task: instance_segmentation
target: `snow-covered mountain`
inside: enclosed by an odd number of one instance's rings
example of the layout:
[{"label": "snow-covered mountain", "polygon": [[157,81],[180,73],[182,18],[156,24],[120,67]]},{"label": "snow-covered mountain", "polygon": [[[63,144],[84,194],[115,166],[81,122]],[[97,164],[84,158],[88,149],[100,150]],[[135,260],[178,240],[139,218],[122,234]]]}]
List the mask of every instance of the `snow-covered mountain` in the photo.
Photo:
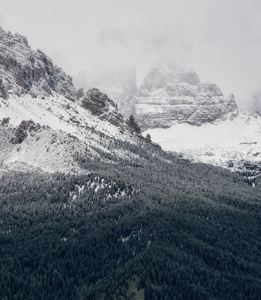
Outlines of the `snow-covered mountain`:
[{"label": "snow-covered mountain", "polygon": [[219,88],[214,84],[209,82],[205,83],[200,83],[199,78],[195,71],[190,67],[186,65],[180,65],[167,62],[157,62],[149,71],[145,77],[143,83],[139,89],[134,101],[134,116],[142,129],[155,128],[162,128],[171,127],[174,122],[193,124],[191,125],[200,125],[207,122],[212,122],[218,119],[237,108],[233,94],[226,99]]},{"label": "snow-covered mountain", "polygon": [[77,91],[73,85],[71,77],[67,75],[58,67],[40,50],[35,51],[30,48],[26,38],[16,34],[7,33],[0,28],[0,153],[0,170],[29,170],[33,169],[51,172],[83,172],[79,165],[79,158],[84,157],[91,161],[93,157],[106,161],[106,153],[121,159],[132,160],[135,155],[120,145],[126,141],[131,144],[146,142],[140,135],[140,130],[133,117],[126,121],[118,111],[117,106],[107,96],[95,88],[85,92],[81,89]]},{"label": "snow-covered mountain", "polygon": [[[115,161],[122,160],[132,162],[138,159],[138,154],[131,150],[131,145],[141,146],[145,143],[151,143],[150,138],[142,138],[140,129],[133,116],[126,120],[119,112],[116,104],[105,94],[94,88],[86,92],[82,89],[77,90],[73,84],[72,79],[59,68],[40,50],[35,51],[30,48],[26,38],[16,34],[7,33],[0,28],[0,170],[36,170],[52,172],[79,173],[89,171],[81,167],[81,160],[85,165],[96,159],[105,161],[113,156]],[[258,174],[261,169],[261,156],[260,152],[261,138],[261,117],[257,114],[237,111],[233,96],[226,100],[218,87],[210,83],[201,84],[196,73],[190,67],[160,64],[153,68],[146,77],[135,99],[134,108],[140,125],[144,128],[150,128],[145,133],[151,135],[152,141],[160,144],[164,150],[176,152],[184,158],[225,167],[243,173]],[[123,98],[124,104],[130,112],[133,108],[133,103]],[[130,90],[135,91],[134,85],[130,85]]]},{"label": "snow-covered mountain", "polygon": [[258,113],[236,110],[235,111],[212,123],[205,123],[200,126],[193,126],[186,123],[180,124],[177,122],[169,128],[156,128],[147,130],[144,134],[150,134],[153,141],[159,143],[164,150],[178,153],[183,158],[196,162],[202,162],[227,168],[234,172],[238,172],[244,175],[251,176],[256,175],[261,173],[261,117]]}]

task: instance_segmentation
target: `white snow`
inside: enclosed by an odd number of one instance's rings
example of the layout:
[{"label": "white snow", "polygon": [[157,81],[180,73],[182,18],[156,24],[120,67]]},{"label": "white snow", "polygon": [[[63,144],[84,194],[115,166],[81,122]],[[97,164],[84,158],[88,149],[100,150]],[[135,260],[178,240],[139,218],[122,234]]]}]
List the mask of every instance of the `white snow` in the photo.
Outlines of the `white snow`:
[{"label": "white snow", "polygon": [[80,139],[86,139],[84,128],[87,125],[105,133],[111,136],[118,135],[119,131],[118,128],[105,121],[101,121],[87,110],[81,107],[75,103],[59,95],[42,98],[41,97],[33,98],[29,95],[25,95],[20,97],[13,95],[7,100],[2,100],[0,104],[0,120],[6,117],[10,117],[10,123],[16,126],[19,125],[22,120],[32,120],[37,123],[51,127],[53,129],[58,129],[76,136]]},{"label": "white snow", "polygon": [[181,124],[176,124],[169,128],[165,129],[150,129],[144,132],[145,137],[149,132],[153,141],[159,144],[163,150],[179,153],[185,158],[189,159],[195,162],[201,162],[208,163],[219,166],[228,167],[229,159],[235,163],[235,168],[242,160],[256,162],[261,162],[261,118],[258,114],[240,111],[236,111],[228,114],[225,120],[220,120],[213,123],[206,123],[200,126],[193,126],[185,123]]},{"label": "white snow", "polygon": [[[132,143],[136,142],[128,130],[121,132],[119,128],[111,124],[105,120],[101,120],[89,111],[62,96],[57,94],[49,97],[40,97],[34,98],[29,95],[25,95],[21,97],[11,94],[8,100],[0,99],[0,121],[4,118],[10,118],[9,124],[7,128],[12,128],[16,127],[24,120],[31,120],[45,127],[36,132],[31,132],[25,140],[21,144],[15,145],[10,144],[11,134],[7,135],[7,129],[2,128],[2,141],[0,141],[0,145],[3,151],[0,151],[0,164],[2,168],[9,168],[21,170],[31,168],[51,172],[61,171],[64,172],[79,172],[80,169],[73,159],[73,155],[77,152],[82,153],[87,150],[90,155],[99,156],[95,149],[100,149],[106,152],[111,152],[108,148],[111,139],[127,140]],[[101,138],[100,133],[104,134],[109,138]]]}]

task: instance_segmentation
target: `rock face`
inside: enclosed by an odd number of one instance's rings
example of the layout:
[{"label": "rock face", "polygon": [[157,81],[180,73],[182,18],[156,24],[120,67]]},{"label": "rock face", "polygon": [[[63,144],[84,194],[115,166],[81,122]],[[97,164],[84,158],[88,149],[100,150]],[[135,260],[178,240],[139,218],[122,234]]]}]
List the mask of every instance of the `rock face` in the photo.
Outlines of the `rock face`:
[{"label": "rock face", "polygon": [[211,122],[221,117],[237,108],[233,94],[226,99],[219,88],[214,84],[209,82],[205,83],[200,83],[198,76],[193,69],[184,65],[159,63],[150,69],[137,93],[134,102],[134,116],[142,129],[155,128],[166,128],[172,126],[175,122],[182,123],[186,123],[198,126],[206,122]]},{"label": "rock face", "polygon": [[94,89],[91,89],[82,96],[79,101],[82,107],[90,111],[93,115],[97,116],[102,120],[106,120],[110,122],[112,124],[116,126],[120,127],[124,125],[125,121],[122,115],[118,112],[116,104],[105,94],[101,92],[96,88],[92,88]]},{"label": "rock face", "polygon": [[53,92],[57,92],[72,100],[76,97],[76,90],[73,85],[72,78],[64,73],[61,69],[53,64],[52,60],[48,57],[40,50],[34,51],[29,46],[26,38],[18,34],[6,33],[0,26],[0,98],[8,99],[10,93],[18,95],[29,93],[34,97],[37,96],[45,96],[52,95]]},{"label": "rock face", "polygon": [[117,106],[107,95],[103,93],[97,88],[92,88],[87,92],[82,94],[81,90],[78,94],[82,95],[77,101],[82,107],[90,111],[93,115],[97,116],[100,120],[106,120],[113,125],[125,130],[127,128],[132,132],[139,134],[141,134],[141,131],[132,114],[129,119],[125,120],[123,116],[119,112]]},{"label": "rock face", "polygon": [[100,90],[105,93],[117,104],[119,112],[126,118],[129,118],[132,113],[133,107],[133,99],[137,92],[136,79],[136,72],[134,66],[125,66],[120,68],[111,70],[106,70],[98,71],[97,74],[94,74],[88,85],[91,87],[96,87]]},{"label": "rock face", "polygon": [[35,131],[39,130],[40,129],[40,125],[39,124],[35,124],[35,122],[31,120],[29,121],[27,121],[23,120],[15,131],[15,137],[11,139],[10,143],[11,142],[13,144],[21,144],[28,135],[28,132]]},{"label": "rock face", "polygon": [[137,123],[136,122],[133,115],[131,115],[129,119],[128,123],[131,129],[132,128],[134,131],[135,132],[139,134],[141,134],[141,130]]}]

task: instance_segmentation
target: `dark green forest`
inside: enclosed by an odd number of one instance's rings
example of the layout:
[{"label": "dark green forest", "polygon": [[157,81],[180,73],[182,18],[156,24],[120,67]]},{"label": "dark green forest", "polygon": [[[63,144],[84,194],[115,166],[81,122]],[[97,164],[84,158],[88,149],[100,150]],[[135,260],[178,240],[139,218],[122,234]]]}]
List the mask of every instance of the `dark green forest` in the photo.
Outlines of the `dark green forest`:
[{"label": "dark green forest", "polygon": [[145,143],[141,147],[117,141],[118,147],[127,148],[138,157],[130,162],[115,156],[101,153],[106,160],[89,158],[81,156],[75,157],[82,168],[87,171],[85,175],[74,175],[16,172],[2,173],[0,187],[0,299],[30,299],[155,299],[159,300],[178,299],[261,299],[261,189],[257,179],[255,188],[243,177],[220,168],[202,164],[193,164]]}]

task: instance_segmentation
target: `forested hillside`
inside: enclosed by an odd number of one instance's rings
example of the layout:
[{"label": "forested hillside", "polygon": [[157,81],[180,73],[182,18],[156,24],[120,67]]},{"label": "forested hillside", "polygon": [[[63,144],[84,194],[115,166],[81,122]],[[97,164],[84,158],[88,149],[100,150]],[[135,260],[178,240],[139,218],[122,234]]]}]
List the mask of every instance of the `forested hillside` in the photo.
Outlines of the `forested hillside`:
[{"label": "forested hillside", "polygon": [[144,143],[140,146],[120,141],[122,149],[126,148],[135,154],[132,163],[113,155],[107,157],[107,161],[91,160],[80,155],[77,160],[81,167],[89,171],[88,175],[74,175],[16,172],[2,173],[0,188],[0,242],[0,299],[13,299],[260,299],[261,291],[261,263],[260,248],[261,242],[260,211],[261,191],[257,182],[255,188],[242,177],[220,168],[202,164],[192,164],[164,152],[159,148]]}]

